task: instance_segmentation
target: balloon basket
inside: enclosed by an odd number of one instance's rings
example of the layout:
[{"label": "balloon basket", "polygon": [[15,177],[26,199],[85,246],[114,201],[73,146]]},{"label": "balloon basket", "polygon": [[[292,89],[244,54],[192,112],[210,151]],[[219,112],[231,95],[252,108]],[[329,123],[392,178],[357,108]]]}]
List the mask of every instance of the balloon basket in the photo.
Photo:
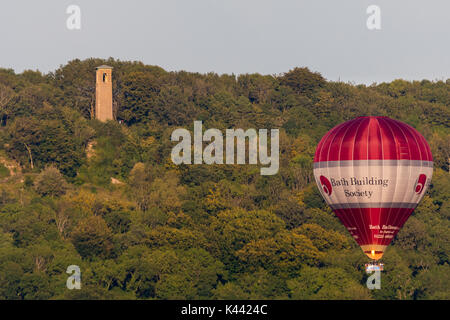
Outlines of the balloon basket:
[{"label": "balloon basket", "polygon": [[366,273],[371,273],[375,271],[383,271],[384,269],[384,264],[380,262],[370,262],[366,264],[365,263],[365,267]]}]

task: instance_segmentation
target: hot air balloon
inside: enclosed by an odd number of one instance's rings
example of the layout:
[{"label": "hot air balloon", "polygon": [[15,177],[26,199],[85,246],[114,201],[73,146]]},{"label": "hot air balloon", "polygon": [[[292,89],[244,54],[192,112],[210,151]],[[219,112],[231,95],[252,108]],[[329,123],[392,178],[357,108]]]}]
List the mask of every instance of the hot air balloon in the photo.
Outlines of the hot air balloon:
[{"label": "hot air balloon", "polygon": [[314,176],[322,196],[371,261],[376,262],[383,256],[386,248],[401,228],[423,197],[430,183],[433,169],[433,160],[429,145],[421,134],[412,127],[402,122],[386,117],[367,116],[354,119],[338,125],[332,129],[322,138],[317,147],[314,159]]}]

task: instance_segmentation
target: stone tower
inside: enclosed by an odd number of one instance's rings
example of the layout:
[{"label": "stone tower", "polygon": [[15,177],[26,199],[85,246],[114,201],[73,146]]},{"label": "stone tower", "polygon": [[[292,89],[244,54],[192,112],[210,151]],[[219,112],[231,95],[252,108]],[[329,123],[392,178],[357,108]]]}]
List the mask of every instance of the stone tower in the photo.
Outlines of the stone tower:
[{"label": "stone tower", "polygon": [[113,114],[112,91],[112,67],[103,65],[96,68],[96,93],[95,114],[95,118],[101,121],[113,120]]}]

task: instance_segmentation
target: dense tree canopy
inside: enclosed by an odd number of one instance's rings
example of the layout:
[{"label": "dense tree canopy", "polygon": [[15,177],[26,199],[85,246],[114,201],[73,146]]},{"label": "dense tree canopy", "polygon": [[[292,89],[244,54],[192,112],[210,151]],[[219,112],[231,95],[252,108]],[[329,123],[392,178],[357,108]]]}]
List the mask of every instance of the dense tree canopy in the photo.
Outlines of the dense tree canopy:
[{"label": "dense tree canopy", "polygon": [[[305,68],[296,68],[281,75],[244,74],[239,76],[166,71],[156,66],[113,60],[73,60],[49,75],[30,70],[16,75],[12,70],[0,69],[0,299],[409,299],[449,299],[450,203],[450,81],[396,81],[368,86],[329,81]],[[312,160],[315,147],[322,136],[337,123],[363,115],[389,116],[408,123],[418,129],[430,143],[435,161],[433,181],[427,195],[388,249],[384,258],[386,270],[382,275],[382,290],[368,290],[364,284],[368,276],[364,271],[365,256],[322,199],[312,178]],[[280,170],[275,176],[261,176],[257,165],[174,165],[170,159],[172,131],[179,126],[192,130],[194,120],[202,120],[204,128],[280,128]],[[92,118],[95,95],[95,67],[103,64],[113,65],[113,90],[116,121],[101,123]],[[81,266],[82,290],[68,290],[66,268],[71,265]]]}]

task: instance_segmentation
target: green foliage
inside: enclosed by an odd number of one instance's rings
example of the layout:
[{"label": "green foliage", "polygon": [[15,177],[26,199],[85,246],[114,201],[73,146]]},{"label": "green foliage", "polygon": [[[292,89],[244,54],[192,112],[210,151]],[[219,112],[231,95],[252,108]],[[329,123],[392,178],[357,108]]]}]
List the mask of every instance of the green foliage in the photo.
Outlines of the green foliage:
[{"label": "green foliage", "polygon": [[253,270],[257,267],[261,267],[272,272],[290,275],[295,275],[303,265],[319,265],[321,259],[325,255],[316,248],[310,239],[304,235],[292,232],[288,233],[280,232],[275,237],[256,241],[251,241],[235,254],[247,265],[248,269]]},{"label": "green foliage", "polygon": [[329,268],[317,269],[309,267],[303,268],[300,276],[291,280],[288,280],[288,285],[292,299],[311,299],[315,300],[332,299],[337,299],[341,300],[348,299],[370,299],[370,294],[368,289],[361,286],[354,279],[350,278],[344,270],[336,268]]},{"label": "green foliage", "polygon": [[105,221],[98,216],[91,216],[80,221],[76,228],[73,231],[71,235],[72,242],[80,255],[84,258],[95,256],[108,257],[113,246],[111,239],[111,232]]},{"label": "green foliage", "polygon": [[318,73],[314,73],[310,72],[308,68],[295,68],[284,74],[280,79],[280,84],[285,85],[292,88],[296,92],[310,96],[317,90],[325,86],[326,82],[324,78]]},{"label": "green foliage", "polygon": [[287,290],[286,281],[278,275],[274,275],[263,269],[258,269],[257,271],[250,273],[244,273],[239,275],[237,279],[233,281],[229,281],[224,284],[219,284],[216,289],[212,290],[214,294],[213,298],[218,299],[236,300],[237,299],[258,299],[262,300],[267,299],[287,299]]},{"label": "green foliage", "polygon": [[68,186],[66,181],[57,168],[53,167],[54,166],[49,166],[44,169],[36,178],[34,182],[34,187],[37,193],[42,196],[49,196],[53,197],[56,196],[60,196],[66,193]]},{"label": "green foliage", "polygon": [[214,253],[231,268],[238,268],[243,266],[236,260],[235,252],[243,248],[247,243],[275,235],[277,233],[283,229],[284,225],[283,221],[274,214],[264,210],[254,211],[249,212],[242,209],[235,209],[221,212],[215,217],[211,217],[208,230],[207,237]]},{"label": "green foliage", "polygon": [[10,176],[10,172],[8,168],[2,163],[0,163],[0,178],[4,178]]}]

